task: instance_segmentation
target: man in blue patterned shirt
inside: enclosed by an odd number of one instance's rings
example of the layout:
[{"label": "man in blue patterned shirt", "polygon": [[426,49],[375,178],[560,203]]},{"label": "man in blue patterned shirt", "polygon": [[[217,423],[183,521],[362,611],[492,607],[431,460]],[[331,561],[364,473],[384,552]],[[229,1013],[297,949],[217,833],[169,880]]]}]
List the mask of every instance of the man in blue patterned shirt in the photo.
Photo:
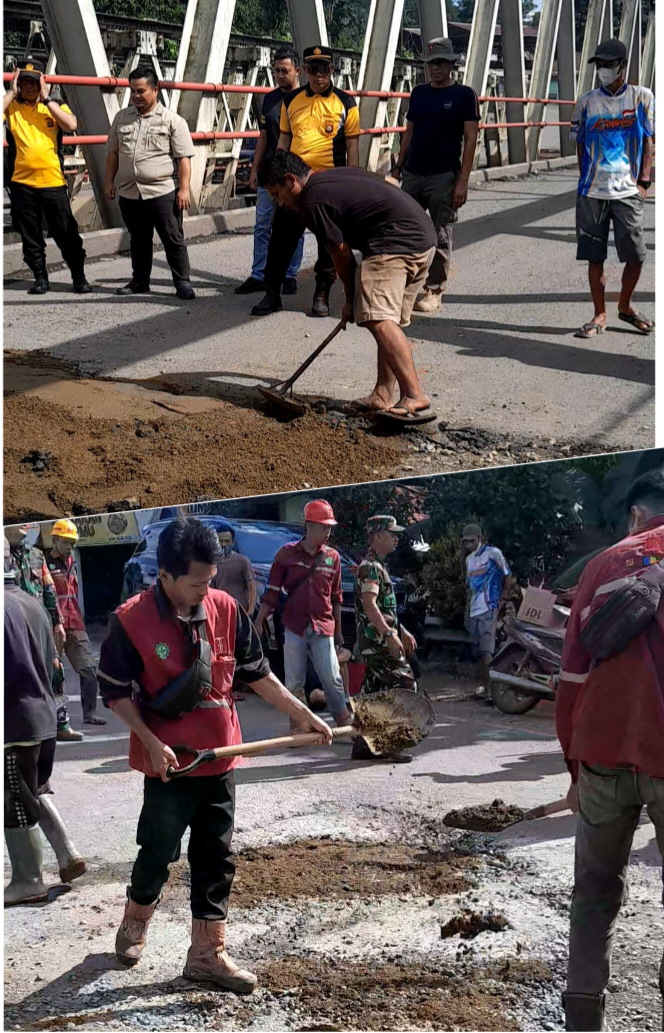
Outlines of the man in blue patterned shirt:
[{"label": "man in blue patterned shirt", "polygon": [[625,263],[618,306],[618,318],[630,324],[641,334],[651,334],[655,322],[633,309],[631,302],[646,256],[643,234],[644,200],[649,189],[654,121],[654,98],[650,89],[626,83],[628,57],[625,45],[617,39],[602,42],[590,60],[596,67],[599,87],[585,93],[578,99],[572,118],[570,137],[576,141],[580,174],[576,209],[577,259],[589,262],[589,281],[595,312],[592,320],[584,324],[574,336],[585,338],[597,337],[606,330],[604,263],[606,259],[610,224],[613,223],[615,244],[619,261]]},{"label": "man in blue patterned shirt", "polygon": [[462,542],[466,557],[467,578],[470,596],[466,625],[471,637],[483,684],[483,696],[489,696],[489,669],[495,648],[496,628],[500,606],[509,599],[513,583],[511,571],[501,550],[483,542],[481,528],[476,524],[469,524],[463,529]]}]

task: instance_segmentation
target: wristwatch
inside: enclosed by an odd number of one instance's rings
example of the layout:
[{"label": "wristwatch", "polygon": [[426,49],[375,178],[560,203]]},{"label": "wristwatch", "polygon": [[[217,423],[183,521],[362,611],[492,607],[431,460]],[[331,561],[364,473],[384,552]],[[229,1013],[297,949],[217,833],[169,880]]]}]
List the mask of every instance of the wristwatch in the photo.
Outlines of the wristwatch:
[{"label": "wristwatch", "polygon": [[43,103],[47,105],[53,102],[55,102],[55,99],[49,95],[49,96],[44,99]]},{"label": "wristwatch", "polygon": [[389,628],[384,634],[384,638],[389,638],[394,637],[396,636],[396,632],[394,628]]},{"label": "wristwatch", "polygon": [[650,188],[651,184],[651,180],[649,179],[640,179],[637,181],[637,185],[644,188],[646,190]]}]

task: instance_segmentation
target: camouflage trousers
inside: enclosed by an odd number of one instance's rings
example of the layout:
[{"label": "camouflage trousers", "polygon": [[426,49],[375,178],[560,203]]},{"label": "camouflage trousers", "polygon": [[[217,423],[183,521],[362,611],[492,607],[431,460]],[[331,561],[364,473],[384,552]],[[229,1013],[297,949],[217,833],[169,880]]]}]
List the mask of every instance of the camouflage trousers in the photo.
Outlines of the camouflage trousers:
[{"label": "camouflage trousers", "polygon": [[383,651],[379,652],[362,654],[362,659],[366,664],[366,670],[360,690],[362,694],[370,694],[383,690],[399,688],[409,690],[415,690],[415,682],[412,669],[404,658],[397,659]]}]

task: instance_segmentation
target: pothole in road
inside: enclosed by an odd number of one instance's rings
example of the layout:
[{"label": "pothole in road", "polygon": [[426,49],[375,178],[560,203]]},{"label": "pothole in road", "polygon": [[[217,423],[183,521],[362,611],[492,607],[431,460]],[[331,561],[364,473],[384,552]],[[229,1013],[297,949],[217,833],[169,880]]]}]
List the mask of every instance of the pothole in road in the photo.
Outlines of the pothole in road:
[{"label": "pothole in road", "polygon": [[[399,896],[437,897],[458,893],[468,888],[481,862],[477,857],[460,854],[435,852],[401,843],[358,843],[322,837],[302,840],[293,843],[245,850],[236,855],[236,874],[231,895],[231,906],[235,909],[300,898],[313,898],[320,900]],[[164,893],[164,901],[181,896],[190,881],[187,862],[181,861],[171,867],[171,877]]]}]

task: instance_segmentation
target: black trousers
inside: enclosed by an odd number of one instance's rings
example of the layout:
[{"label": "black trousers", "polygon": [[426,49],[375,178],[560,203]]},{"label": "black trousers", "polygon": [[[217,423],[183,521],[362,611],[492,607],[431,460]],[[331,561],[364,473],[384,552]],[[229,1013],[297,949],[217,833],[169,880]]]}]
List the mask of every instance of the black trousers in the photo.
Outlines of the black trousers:
[{"label": "black trousers", "polygon": [[165,783],[154,777],[145,777],[143,806],[138,825],[137,840],[140,850],[133,868],[130,889],[130,897],[140,905],[152,904],[159,896],[168,878],[168,866],[180,858],[181,841],[187,827],[191,829],[188,852],[191,880],[191,909],[194,918],[208,920],[225,919],[235,870],[231,847],[234,819],[235,793],[234,774],[232,770],[222,775],[210,776],[188,776]]},{"label": "black trousers", "polygon": [[143,287],[149,284],[153,261],[153,239],[155,229],[163,245],[167,260],[171,269],[175,286],[181,281],[190,279],[190,263],[183,230],[183,216],[176,206],[176,191],[155,198],[134,200],[120,196],[119,201],[121,212],[130,235],[130,245],[133,279]]},{"label": "black trousers", "polygon": [[[281,287],[305,227],[298,212],[278,205],[275,211],[268,248],[265,272],[265,285],[267,293],[280,293]],[[318,259],[314,267],[316,283],[316,291],[322,290],[329,291],[336,279],[336,271],[329,250],[319,243],[318,248]]]},{"label": "black trousers", "polygon": [[49,782],[52,773],[55,755],[56,739],[50,738],[32,746],[9,746],[4,749],[4,828],[26,828],[39,823],[41,816],[41,809],[38,797],[40,793],[50,791]]},{"label": "black trousers", "polygon": [[35,275],[46,273],[46,252],[43,223],[45,217],[49,233],[60,250],[75,279],[82,278],[86,254],[76,220],[72,211],[66,187],[36,188],[25,184],[10,182],[10,191],[12,223],[22,240],[24,261]]}]

